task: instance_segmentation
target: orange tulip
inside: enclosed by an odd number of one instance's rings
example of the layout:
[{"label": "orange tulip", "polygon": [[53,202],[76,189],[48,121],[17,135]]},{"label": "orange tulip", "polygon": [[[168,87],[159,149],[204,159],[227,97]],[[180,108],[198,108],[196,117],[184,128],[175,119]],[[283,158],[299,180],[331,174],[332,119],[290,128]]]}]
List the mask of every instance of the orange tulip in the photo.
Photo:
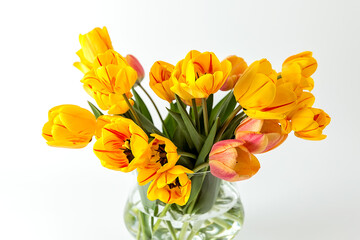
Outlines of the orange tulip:
[{"label": "orange tulip", "polygon": [[138,168],[138,175],[137,180],[140,185],[144,185],[156,178],[158,174],[160,174],[175,166],[175,165],[180,157],[177,152],[177,147],[173,144],[171,140],[168,139],[157,134],[150,134],[154,138],[149,145],[152,153],[150,161],[142,166]]},{"label": "orange tulip", "polygon": [[255,156],[249,152],[249,150],[244,146],[245,142],[242,140],[232,139],[230,140],[225,140],[215,143],[212,148],[209,156],[209,160],[210,170],[213,175],[221,179],[232,182],[244,180],[249,178],[256,174],[260,167],[260,164]]},{"label": "orange tulip", "polygon": [[257,153],[263,153],[271,150],[275,148],[285,141],[287,137],[287,134],[283,134],[281,127],[278,120],[261,120],[249,118],[246,118],[237,128],[235,131],[235,139],[246,141],[243,145],[252,153],[256,154]]},{"label": "orange tulip", "polygon": [[173,83],[170,78],[171,78],[171,74],[174,69],[174,67],[172,64],[161,61],[156,61],[151,68],[149,76],[150,76],[150,82],[149,84],[151,88],[160,98],[169,102],[170,104],[174,99],[175,101],[175,94],[170,90],[173,85]]},{"label": "orange tulip", "polygon": [[124,172],[130,172],[150,160],[150,150],[148,144],[148,138],[145,132],[131,120],[119,116],[115,121],[112,121],[104,126],[103,125],[101,136],[96,142],[93,149],[95,154],[100,160],[102,165],[107,168]]},{"label": "orange tulip", "polygon": [[152,181],[148,189],[147,195],[149,200],[153,201],[157,199],[165,203],[170,204],[175,203],[181,206],[186,204],[189,198],[191,190],[191,181],[186,174],[193,173],[192,171],[180,165],[177,165],[161,173],[157,178]]}]

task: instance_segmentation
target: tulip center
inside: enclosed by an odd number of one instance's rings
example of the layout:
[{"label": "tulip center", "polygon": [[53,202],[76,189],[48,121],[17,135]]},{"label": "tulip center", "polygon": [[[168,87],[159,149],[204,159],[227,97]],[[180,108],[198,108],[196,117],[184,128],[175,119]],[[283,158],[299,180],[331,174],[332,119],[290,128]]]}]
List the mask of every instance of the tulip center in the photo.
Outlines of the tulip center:
[{"label": "tulip center", "polygon": [[181,185],[178,177],[174,180],[175,181],[169,184],[168,185],[169,188],[172,189],[176,187],[179,187],[180,189]]},{"label": "tulip center", "polygon": [[167,153],[165,150],[165,144],[159,144],[158,147],[158,149],[156,150],[159,154],[159,160],[155,161],[158,162],[162,165],[160,166],[162,166],[166,164],[167,162],[168,164]]},{"label": "tulip center", "polygon": [[131,140],[127,139],[124,144],[124,148],[122,148],[123,152],[126,156],[127,159],[130,164],[131,162],[134,158],[135,158],[130,148],[130,141]]}]

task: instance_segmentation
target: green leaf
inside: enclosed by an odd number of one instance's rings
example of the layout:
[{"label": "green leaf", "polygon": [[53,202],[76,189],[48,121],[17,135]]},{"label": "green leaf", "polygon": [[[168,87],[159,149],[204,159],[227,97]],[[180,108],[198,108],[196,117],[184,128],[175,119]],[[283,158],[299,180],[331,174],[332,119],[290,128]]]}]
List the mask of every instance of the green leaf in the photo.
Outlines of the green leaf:
[{"label": "green leaf", "polygon": [[[190,149],[192,149],[194,148],[194,144],[191,137],[190,137],[188,132],[187,132],[185,124],[180,114],[169,109],[167,109],[168,111],[172,116],[178,124],[177,130],[178,129],[181,131],[178,131],[184,133],[181,135],[185,138],[188,145]],[[179,137],[175,131],[174,137],[174,141],[176,141],[176,139],[180,137],[180,135]],[[186,150],[183,145],[183,147],[180,149]],[[178,146],[177,144],[176,146]]]},{"label": "green leaf", "polygon": [[[228,98],[222,109],[220,110],[219,115],[221,121],[220,124],[223,124],[227,118],[233,111],[237,103],[233,94],[231,94]],[[232,93],[231,91],[230,93]]]},{"label": "green leaf", "polygon": [[146,105],[140,96],[136,91],[135,88],[132,88],[132,89],[138,109],[152,124],[153,122],[153,120],[149,111]]},{"label": "green leaf", "polygon": [[221,179],[218,178],[214,176],[210,173],[207,173],[196,201],[195,208],[194,206],[193,213],[195,213],[200,214],[208,212],[213,206],[214,205],[219,194]]},{"label": "green leaf", "polygon": [[104,114],[95,106],[95,105],[88,101],[89,106],[90,106],[92,111],[93,111],[94,114],[96,119],[100,116]]},{"label": "green leaf", "polygon": [[208,118],[210,118],[212,110],[213,105],[213,101],[214,97],[212,93],[207,99],[206,101],[207,105],[208,114]]},{"label": "green leaf", "polygon": [[217,128],[219,120],[220,119],[217,119],[214,124],[209,133],[209,134],[206,139],[200,152],[196,161],[195,167],[200,165],[200,164],[204,163],[213,145],[215,136],[216,136]]},{"label": "green leaf", "polygon": [[[175,131],[177,127],[177,125],[176,120],[172,117],[170,113],[169,112],[167,116],[164,120],[164,122],[166,126],[166,128],[169,134],[169,138],[172,139],[174,137]],[[170,105],[170,109],[174,111],[176,111],[177,110],[176,105],[175,106],[172,102]],[[164,125],[163,128],[164,130]]]},{"label": "green leaf", "polygon": [[[205,162],[208,155],[213,145],[214,139],[216,134],[218,122],[219,122],[219,119],[216,119],[215,123],[211,129],[209,134],[199,154],[195,164],[195,167]],[[196,199],[202,187],[203,182],[205,178],[205,174],[201,174],[199,175],[194,175],[191,179],[192,183],[192,187],[188,203]],[[203,172],[207,170],[207,168],[204,169],[200,171]]]},{"label": "green leaf", "polygon": [[212,110],[211,114],[209,118],[209,125],[211,126],[215,120],[219,115],[222,108],[226,107],[226,106],[230,100],[232,94],[234,93],[230,92],[212,109]]},{"label": "green leaf", "polygon": [[156,201],[150,201],[147,196],[147,191],[150,184],[149,182],[148,184],[144,185],[143,186],[139,185],[138,186],[139,191],[141,200],[143,205],[147,211],[150,209],[154,209]]},{"label": "green leaf", "polygon": [[241,113],[234,117],[234,119],[232,120],[222,136],[221,139],[232,139],[234,135],[234,132],[236,128],[241,122],[241,121],[247,117],[245,113],[243,112],[241,112]]},{"label": "green leaf", "polygon": [[138,109],[134,109],[137,114],[138,115],[142,125],[144,127],[143,131],[144,130],[150,134],[151,133],[155,133],[160,135],[163,136],[163,133],[156,128],[153,123],[148,120]]},{"label": "green leaf", "polygon": [[182,102],[180,99],[177,95],[175,95],[177,103],[177,106],[184,123],[187,130],[193,143],[194,143],[195,147],[199,153],[201,149],[204,141],[202,136],[199,134],[194,126],[192,121],[183,105],[182,106]]}]

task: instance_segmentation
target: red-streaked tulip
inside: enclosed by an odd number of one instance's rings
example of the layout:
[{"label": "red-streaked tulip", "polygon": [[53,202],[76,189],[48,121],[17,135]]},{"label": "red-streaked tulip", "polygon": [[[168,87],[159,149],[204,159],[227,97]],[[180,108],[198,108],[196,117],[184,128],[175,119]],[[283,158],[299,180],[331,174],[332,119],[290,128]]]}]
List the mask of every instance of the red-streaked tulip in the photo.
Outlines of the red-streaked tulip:
[{"label": "red-streaked tulip", "polygon": [[215,143],[213,146],[209,156],[209,161],[211,173],[215,176],[221,179],[232,182],[244,180],[249,178],[256,174],[260,167],[260,164],[257,159],[244,145],[245,141],[234,139],[229,140],[225,140]]},{"label": "red-streaked tulip", "polygon": [[47,140],[47,144],[54,147],[75,148],[82,148],[88,145],[95,133],[96,125],[96,119],[94,115],[89,111],[85,109],[78,106],[74,105],[65,104],[54,107],[49,111],[48,116],[48,122],[44,126],[42,132],[42,136]]},{"label": "red-streaked tulip", "polygon": [[145,75],[144,69],[143,68],[141,64],[135,56],[129,54],[125,57],[128,63],[137,73],[137,82],[140,83],[143,79]]},{"label": "red-streaked tulip", "polygon": [[327,137],[322,133],[325,127],[330,123],[331,119],[328,114],[321,109],[313,108],[303,108],[298,111],[292,116],[291,120],[292,124],[292,128],[295,132],[295,136],[308,140],[321,140]]},{"label": "red-streaked tulip", "polygon": [[275,148],[285,141],[287,137],[287,134],[284,134],[282,130],[278,120],[261,120],[257,119],[247,118],[239,125],[235,131],[235,137],[236,139],[245,141],[244,145],[250,152],[255,154],[262,153],[269,151]]}]

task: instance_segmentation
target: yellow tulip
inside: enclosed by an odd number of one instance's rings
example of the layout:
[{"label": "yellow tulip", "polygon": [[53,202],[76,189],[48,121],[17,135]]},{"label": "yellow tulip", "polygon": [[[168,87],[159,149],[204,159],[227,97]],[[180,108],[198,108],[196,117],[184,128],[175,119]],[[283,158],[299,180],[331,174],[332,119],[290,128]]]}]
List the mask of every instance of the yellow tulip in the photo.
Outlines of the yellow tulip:
[{"label": "yellow tulip", "polygon": [[180,165],[177,165],[160,174],[151,183],[148,189],[147,195],[149,200],[153,201],[157,199],[165,203],[170,204],[175,203],[182,206],[186,204],[189,198],[191,190],[191,181],[186,174],[193,173],[192,171]]},{"label": "yellow tulip", "polygon": [[111,41],[106,27],[101,28],[96,28],[86,34],[82,35],[80,33],[79,42],[80,40],[81,49],[77,53],[80,59],[80,62],[75,62],[74,65],[76,67],[85,74],[87,72],[92,68],[94,60],[98,54],[105,53],[108,49],[113,49]]},{"label": "yellow tulip", "polygon": [[99,139],[102,135],[102,131],[104,126],[110,123],[114,123],[117,119],[121,118],[121,116],[103,115],[102,115],[97,118],[96,127],[95,135],[96,139]]},{"label": "yellow tulip", "polygon": [[170,89],[173,85],[173,83],[170,78],[171,74],[174,69],[174,65],[161,61],[156,61],[151,68],[149,76],[150,76],[150,82],[149,84],[151,88],[160,98],[169,102],[170,104],[174,99],[175,101],[175,95]]},{"label": "yellow tulip", "polygon": [[144,185],[153,180],[159,174],[166,171],[171,168],[174,167],[180,157],[177,152],[177,147],[168,139],[157,134],[150,134],[154,138],[150,144],[149,144],[152,152],[150,161],[145,165],[138,168],[138,175],[137,179],[140,185]]},{"label": "yellow tulip", "polygon": [[243,58],[233,55],[228,57],[225,59],[230,61],[232,65],[232,69],[227,79],[223,85],[220,90],[225,91],[233,89],[238,80],[242,75],[248,66],[246,62],[245,62]]},{"label": "yellow tulip", "polygon": [[100,160],[102,165],[107,168],[124,172],[130,172],[150,160],[150,149],[148,143],[148,138],[144,131],[131,120],[119,116],[117,119],[103,126],[101,136],[94,145],[94,152]]},{"label": "yellow tulip", "polygon": [[312,57],[312,52],[307,51],[292,56],[286,59],[283,64],[281,76],[284,82],[289,82],[293,83],[295,88],[299,88],[301,90],[307,90],[311,91],[314,86],[314,82],[311,76],[317,69],[317,63],[316,59]]},{"label": "yellow tulip", "polygon": [[280,123],[283,131],[283,133],[287,134],[291,132],[292,130],[292,128],[291,119],[294,114],[301,109],[308,107],[312,107],[315,101],[315,98],[312,93],[308,92],[302,92],[300,96],[298,97],[296,106],[289,112],[287,113],[286,114],[284,118],[279,120]]},{"label": "yellow tulip", "polygon": [[47,140],[47,144],[51,146],[57,147],[74,148],[82,148],[86,146],[91,140],[95,132],[96,124],[96,120],[94,115],[89,111],[85,109],[75,105],[61,105],[53,108],[49,111],[48,118],[48,122],[44,126],[42,132],[42,136]]},{"label": "yellow tulip", "polygon": [[244,109],[246,114],[250,117],[256,119],[280,119],[284,118],[286,112],[290,111],[296,104],[296,95],[292,89],[286,84],[277,84],[277,73],[273,70],[269,61],[265,59],[262,59],[251,64],[240,78],[234,88],[234,95],[236,99]]},{"label": "yellow tulip", "polygon": [[327,137],[322,133],[325,127],[330,123],[331,119],[327,113],[320,109],[314,108],[303,108],[298,111],[292,116],[291,120],[292,124],[292,128],[295,132],[295,136],[308,140],[321,140]]},{"label": "yellow tulip", "polygon": [[[123,96],[124,93],[128,98],[128,99],[132,97],[130,90],[137,80],[137,73],[133,68],[129,66],[125,58],[113,50],[108,50],[103,54],[99,54],[94,62],[93,69],[86,73],[84,77],[81,81],[84,85],[84,89],[88,92],[88,94],[94,98],[101,109],[105,110],[109,110],[108,114],[121,114],[126,112],[129,108]],[[132,99],[129,103],[133,104]]]},{"label": "yellow tulip", "polygon": [[182,60],[176,65],[171,77],[174,85],[170,89],[181,98],[187,101],[193,99],[207,98],[211,94],[217,92],[225,82],[231,70],[231,63],[227,60],[220,62],[214,53],[208,52],[201,53],[194,50],[188,53],[184,60]]}]

